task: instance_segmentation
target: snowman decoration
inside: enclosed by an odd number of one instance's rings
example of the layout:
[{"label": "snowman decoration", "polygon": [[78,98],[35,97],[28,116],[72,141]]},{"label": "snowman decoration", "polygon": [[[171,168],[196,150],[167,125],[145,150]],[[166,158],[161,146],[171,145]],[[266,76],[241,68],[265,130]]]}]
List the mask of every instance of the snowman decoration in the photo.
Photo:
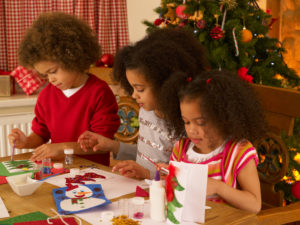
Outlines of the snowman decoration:
[{"label": "snowman decoration", "polygon": [[93,192],[88,186],[67,184],[68,189],[67,187],[65,194],[68,199],[65,199],[60,202],[60,206],[62,210],[73,212],[71,211],[78,211],[90,208],[97,206],[106,202],[104,199],[97,198],[93,197]]}]

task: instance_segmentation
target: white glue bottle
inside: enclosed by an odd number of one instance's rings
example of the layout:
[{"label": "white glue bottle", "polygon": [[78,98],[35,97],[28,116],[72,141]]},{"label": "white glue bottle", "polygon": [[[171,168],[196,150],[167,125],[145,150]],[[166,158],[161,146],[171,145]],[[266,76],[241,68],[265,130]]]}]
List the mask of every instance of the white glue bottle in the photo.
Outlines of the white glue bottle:
[{"label": "white glue bottle", "polygon": [[156,171],[155,179],[151,181],[153,182],[152,183],[150,187],[150,216],[152,220],[159,221],[165,221],[166,217],[165,210],[165,190],[160,179],[160,175],[159,171]]}]

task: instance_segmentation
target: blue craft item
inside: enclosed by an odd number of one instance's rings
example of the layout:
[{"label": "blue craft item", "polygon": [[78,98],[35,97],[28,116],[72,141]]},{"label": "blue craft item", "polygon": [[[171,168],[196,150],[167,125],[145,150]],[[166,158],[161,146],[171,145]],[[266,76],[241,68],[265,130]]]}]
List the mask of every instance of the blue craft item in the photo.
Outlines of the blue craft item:
[{"label": "blue craft item", "polygon": [[75,185],[71,184],[67,184],[67,187],[58,188],[52,190],[54,199],[55,200],[58,213],[63,214],[71,214],[79,212],[88,210],[99,206],[103,206],[112,202],[106,198],[103,191],[101,184],[87,184],[83,185],[81,184]]}]

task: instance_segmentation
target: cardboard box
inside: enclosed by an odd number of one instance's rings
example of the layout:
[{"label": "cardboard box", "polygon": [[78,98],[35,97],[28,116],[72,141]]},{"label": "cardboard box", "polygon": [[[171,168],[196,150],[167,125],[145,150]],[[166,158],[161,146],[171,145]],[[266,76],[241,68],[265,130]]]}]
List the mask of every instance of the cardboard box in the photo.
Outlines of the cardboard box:
[{"label": "cardboard box", "polygon": [[11,96],[12,95],[14,90],[14,86],[13,77],[12,77],[9,75],[1,75],[0,73],[0,97],[9,96]]}]

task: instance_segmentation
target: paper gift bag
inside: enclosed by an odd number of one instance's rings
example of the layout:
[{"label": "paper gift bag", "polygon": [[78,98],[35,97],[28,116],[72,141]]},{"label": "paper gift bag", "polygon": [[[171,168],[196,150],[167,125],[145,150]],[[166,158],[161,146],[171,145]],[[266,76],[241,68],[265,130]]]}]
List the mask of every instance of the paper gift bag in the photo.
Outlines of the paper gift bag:
[{"label": "paper gift bag", "polygon": [[[208,165],[195,164],[180,162],[171,161],[170,164],[175,167],[175,172],[171,180],[171,184],[173,192],[173,198],[170,198],[169,192],[167,193],[168,197],[167,220],[168,224],[178,224],[201,223],[205,223],[205,213],[206,193],[208,170]],[[171,172],[168,176],[172,176]]]},{"label": "paper gift bag", "polygon": [[45,84],[45,80],[40,78],[38,74],[35,71],[29,70],[21,66],[18,66],[11,74],[15,79],[16,81],[26,94],[29,95],[33,93]]}]

